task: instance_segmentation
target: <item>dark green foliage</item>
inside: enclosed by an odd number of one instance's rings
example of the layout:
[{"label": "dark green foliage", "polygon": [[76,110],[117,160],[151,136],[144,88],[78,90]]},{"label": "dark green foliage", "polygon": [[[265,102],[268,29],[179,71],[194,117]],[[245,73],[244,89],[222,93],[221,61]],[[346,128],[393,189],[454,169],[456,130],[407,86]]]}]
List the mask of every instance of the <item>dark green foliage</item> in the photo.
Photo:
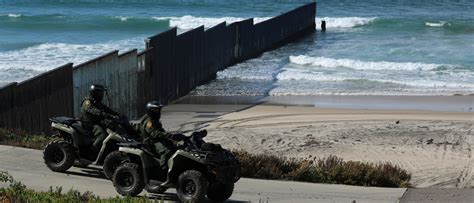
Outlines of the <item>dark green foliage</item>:
[{"label": "dark green foliage", "polygon": [[244,177],[268,179],[291,180],[318,183],[328,183],[354,185],[388,187],[410,187],[411,174],[398,166],[388,163],[368,163],[356,161],[345,161],[335,156],[331,156],[319,159],[315,158],[297,159],[265,154],[255,155],[242,151],[236,151],[235,153],[240,161],[242,168],[242,176]]},{"label": "dark green foliage", "polygon": [[32,135],[20,130],[11,130],[1,129],[0,127],[0,144],[5,145],[16,146],[20,147],[38,149],[42,149],[48,142],[50,138],[50,137],[43,135]]},{"label": "dark green foliage", "polygon": [[162,200],[153,200],[146,197],[118,197],[112,198],[102,199],[95,195],[91,192],[82,193],[76,190],[70,190],[66,192],[63,191],[62,187],[50,187],[49,191],[43,192],[39,192],[29,189],[23,184],[14,180],[8,173],[0,171],[0,183],[9,183],[9,186],[5,188],[0,188],[0,202],[16,202],[20,203],[35,202],[108,202],[138,203],[159,202],[165,202]]}]

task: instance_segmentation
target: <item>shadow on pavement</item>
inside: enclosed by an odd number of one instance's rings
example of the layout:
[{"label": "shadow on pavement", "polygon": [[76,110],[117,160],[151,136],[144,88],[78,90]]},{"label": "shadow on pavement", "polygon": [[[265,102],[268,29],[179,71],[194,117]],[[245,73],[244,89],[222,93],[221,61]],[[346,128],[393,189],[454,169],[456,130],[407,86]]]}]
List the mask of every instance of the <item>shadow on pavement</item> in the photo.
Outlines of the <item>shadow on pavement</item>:
[{"label": "shadow on pavement", "polygon": [[[65,173],[69,175],[73,175],[86,177],[97,178],[101,179],[108,180],[105,176],[100,168],[86,167],[77,167],[75,168],[80,170],[78,171],[66,171]],[[160,194],[147,194],[147,197],[151,199],[161,201],[161,200],[165,201],[174,202],[180,202],[179,199],[176,194],[174,188],[170,188],[166,193]],[[244,203],[249,202],[251,201],[236,200],[230,199],[225,202],[232,203]],[[211,203],[214,201],[208,200],[204,202],[207,203]]]},{"label": "shadow on pavement", "polygon": [[96,178],[108,180],[105,176],[101,170],[93,168],[82,168],[81,167],[80,172],[76,171],[66,171],[65,173],[70,175],[74,175],[86,177]]},{"label": "shadow on pavement", "polygon": [[[151,194],[147,195],[149,198],[154,200],[161,201],[167,201],[176,202],[180,202],[176,194],[174,193],[170,193],[169,191],[174,191],[175,189],[171,188],[173,189],[169,189],[167,193],[161,194]],[[235,200],[230,199],[225,202],[227,203],[246,203],[251,201],[247,201]],[[213,203],[213,201],[209,200],[208,200],[204,202],[207,203]]]}]

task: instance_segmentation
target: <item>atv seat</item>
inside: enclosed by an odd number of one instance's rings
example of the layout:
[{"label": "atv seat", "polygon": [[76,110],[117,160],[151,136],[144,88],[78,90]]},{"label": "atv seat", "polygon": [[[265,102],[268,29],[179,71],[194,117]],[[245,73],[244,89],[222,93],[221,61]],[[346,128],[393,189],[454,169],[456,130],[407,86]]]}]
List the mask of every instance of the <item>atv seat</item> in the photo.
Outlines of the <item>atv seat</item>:
[{"label": "atv seat", "polygon": [[75,118],[71,117],[67,117],[64,116],[60,117],[56,117],[50,118],[51,123],[52,122],[61,123],[67,125],[72,125],[74,123],[78,122],[79,120]]}]

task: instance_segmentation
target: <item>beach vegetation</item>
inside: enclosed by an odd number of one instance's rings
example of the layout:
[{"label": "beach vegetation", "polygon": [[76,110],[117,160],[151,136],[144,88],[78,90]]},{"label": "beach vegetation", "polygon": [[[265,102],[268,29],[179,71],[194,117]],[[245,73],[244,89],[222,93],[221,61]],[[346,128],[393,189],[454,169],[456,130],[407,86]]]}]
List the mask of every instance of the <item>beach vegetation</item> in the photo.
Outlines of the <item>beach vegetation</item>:
[{"label": "beach vegetation", "polygon": [[260,154],[256,155],[243,151],[234,151],[240,161],[242,166],[242,177],[263,179],[282,180],[301,181],[315,183],[321,183],[340,184],[364,186],[391,187],[410,187],[411,174],[404,169],[396,165],[389,162],[372,163],[357,161],[345,161],[341,158],[332,155],[327,157],[317,158],[318,157],[298,158],[289,158],[282,156],[267,154]]},{"label": "beach vegetation", "polygon": [[76,190],[72,189],[64,192],[62,187],[51,187],[46,191],[36,191],[28,188],[22,183],[16,180],[10,175],[6,172],[0,170],[0,184],[9,186],[4,187],[0,187],[0,202],[16,202],[20,203],[35,202],[97,202],[110,203],[114,202],[121,203],[137,203],[160,202],[164,202],[164,199],[151,199],[145,196],[141,197],[123,197],[101,198],[89,191],[82,193]]}]

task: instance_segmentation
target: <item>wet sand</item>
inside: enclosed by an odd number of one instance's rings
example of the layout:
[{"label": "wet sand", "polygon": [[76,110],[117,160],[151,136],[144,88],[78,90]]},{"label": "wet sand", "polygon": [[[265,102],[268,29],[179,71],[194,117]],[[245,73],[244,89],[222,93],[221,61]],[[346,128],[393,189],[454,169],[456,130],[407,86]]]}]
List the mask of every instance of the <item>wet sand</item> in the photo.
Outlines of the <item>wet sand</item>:
[{"label": "wet sand", "polygon": [[309,106],[321,108],[359,109],[377,109],[400,110],[418,110],[441,111],[468,112],[474,112],[474,95],[454,96],[373,96],[341,95],[320,95],[318,96],[189,96],[181,99],[176,103],[185,104],[259,104]]}]

